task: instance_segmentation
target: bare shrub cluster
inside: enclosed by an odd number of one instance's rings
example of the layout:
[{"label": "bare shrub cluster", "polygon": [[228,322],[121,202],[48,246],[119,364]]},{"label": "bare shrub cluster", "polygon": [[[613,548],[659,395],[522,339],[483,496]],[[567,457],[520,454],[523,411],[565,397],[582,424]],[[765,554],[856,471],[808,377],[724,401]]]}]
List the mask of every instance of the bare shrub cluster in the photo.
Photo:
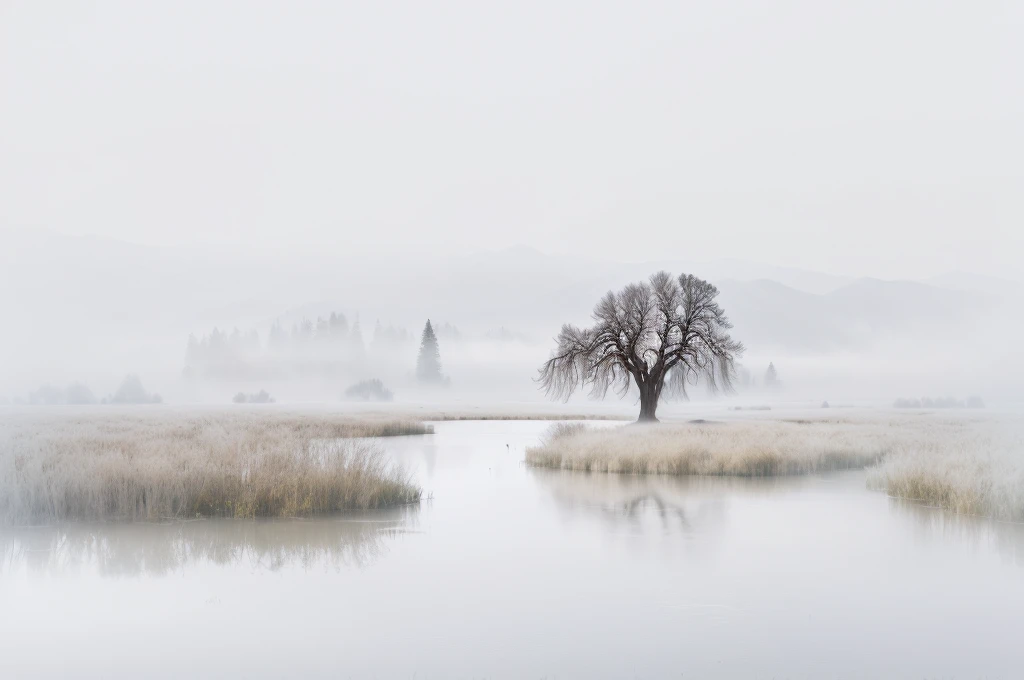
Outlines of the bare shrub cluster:
[{"label": "bare shrub cluster", "polygon": [[388,402],[393,401],[394,395],[392,391],[386,388],[380,379],[371,379],[362,381],[351,386],[345,390],[344,398],[352,400],[367,401]]},{"label": "bare shrub cluster", "polygon": [[332,414],[232,413],[222,411],[195,414],[170,412],[157,415],[130,413],[76,417],[73,412],[60,415],[8,417],[0,422],[0,520],[11,523],[71,520],[151,520],[170,517],[222,516],[234,517],[305,516],[344,510],[378,508],[414,502],[421,494],[405,473],[391,464],[375,442],[351,438],[427,432],[423,423],[381,418],[362,421]]},{"label": "bare shrub cluster", "polygon": [[276,400],[265,390],[261,390],[257,393],[251,393],[247,395],[243,392],[236,393],[232,399],[233,403],[240,404],[264,404],[275,403]]}]

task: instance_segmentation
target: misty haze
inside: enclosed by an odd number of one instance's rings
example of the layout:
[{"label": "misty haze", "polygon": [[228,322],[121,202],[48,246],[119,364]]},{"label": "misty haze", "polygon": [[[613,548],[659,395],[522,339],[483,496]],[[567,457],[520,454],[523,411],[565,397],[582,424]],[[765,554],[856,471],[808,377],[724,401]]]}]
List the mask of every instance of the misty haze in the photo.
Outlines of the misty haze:
[{"label": "misty haze", "polygon": [[1024,92],[1019,84],[1024,8],[1013,4],[828,3],[550,3],[18,2],[0,1],[0,672],[0,677],[791,678],[1020,677],[1024,623],[1024,243]]}]

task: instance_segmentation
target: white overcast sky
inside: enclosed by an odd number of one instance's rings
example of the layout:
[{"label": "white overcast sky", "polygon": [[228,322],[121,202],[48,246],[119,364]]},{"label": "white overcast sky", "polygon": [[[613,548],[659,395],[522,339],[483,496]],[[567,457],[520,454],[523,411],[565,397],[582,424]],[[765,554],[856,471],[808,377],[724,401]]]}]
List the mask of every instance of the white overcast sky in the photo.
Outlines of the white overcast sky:
[{"label": "white overcast sky", "polygon": [[0,0],[0,228],[39,227],[161,245],[245,243],[259,249],[326,247],[349,253],[394,248],[457,253],[516,245],[623,260],[740,258],[846,274],[917,278],[955,269],[1016,278],[1024,245],[1024,2],[706,2],[385,2],[215,2],[16,2]]}]

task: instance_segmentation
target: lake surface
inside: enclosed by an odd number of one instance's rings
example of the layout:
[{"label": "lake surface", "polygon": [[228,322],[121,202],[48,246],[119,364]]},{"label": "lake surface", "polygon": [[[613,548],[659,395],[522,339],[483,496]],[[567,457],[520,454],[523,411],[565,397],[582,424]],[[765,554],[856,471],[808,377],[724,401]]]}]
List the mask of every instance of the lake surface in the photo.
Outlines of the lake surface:
[{"label": "lake surface", "polygon": [[434,435],[387,439],[383,445],[411,471],[428,496],[418,508],[309,521],[198,521],[160,525],[91,525],[0,529],[0,678],[97,677],[703,678],[1020,678],[1024,672],[1024,526],[965,519],[896,501],[865,489],[863,473],[764,480],[628,477],[533,470],[522,464],[524,450],[551,424],[538,422],[439,422]]}]

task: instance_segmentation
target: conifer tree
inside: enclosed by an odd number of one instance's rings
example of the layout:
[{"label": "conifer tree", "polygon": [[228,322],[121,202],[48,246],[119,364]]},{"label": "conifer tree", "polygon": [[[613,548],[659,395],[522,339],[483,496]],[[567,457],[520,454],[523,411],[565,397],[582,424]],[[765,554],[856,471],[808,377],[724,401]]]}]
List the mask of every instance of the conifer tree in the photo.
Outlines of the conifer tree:
[{"label": "conifer tree", "polygon": [[185,363],[187,366],[195,363],[199,360],[200,350],[199,343],[194,334],[190,333],[188,337],[185,359]]},{"label": "conifer tree", "polygon": [[331,333],[336,340],[347,341],[349,332],[349,329],[347,320],[343,313],[332,313],[329,322]]},{"label": "conifer tree", "polygon": [[349,360],[356,362],[360,362],[364,360],[365,356],[365,347],[362,335],[358,313],[351,328],[348,340],[349,346]]},{"label": "conifer tree", "polygon": [[288,336],[286,332],[283,328],[279,320],[276,320],[271,327],[269,334],[268,347],[272,352],[282,353],[286,351],[288,346]]},{"label": "conifer tree", "polygon": [[417,377],[420,382],[429,383],[439,383],[443,381],[438,343],[431,323],[428,319],[424,328],[421,339],[421,344],[417,361]]},{"label": "conifer tree", "polygon": [[379,351],[382,349],[382,345],[384,341],[384,334],[383,327],[378,317],[375,323],[371,344],[371,349],[375,351]]}]

